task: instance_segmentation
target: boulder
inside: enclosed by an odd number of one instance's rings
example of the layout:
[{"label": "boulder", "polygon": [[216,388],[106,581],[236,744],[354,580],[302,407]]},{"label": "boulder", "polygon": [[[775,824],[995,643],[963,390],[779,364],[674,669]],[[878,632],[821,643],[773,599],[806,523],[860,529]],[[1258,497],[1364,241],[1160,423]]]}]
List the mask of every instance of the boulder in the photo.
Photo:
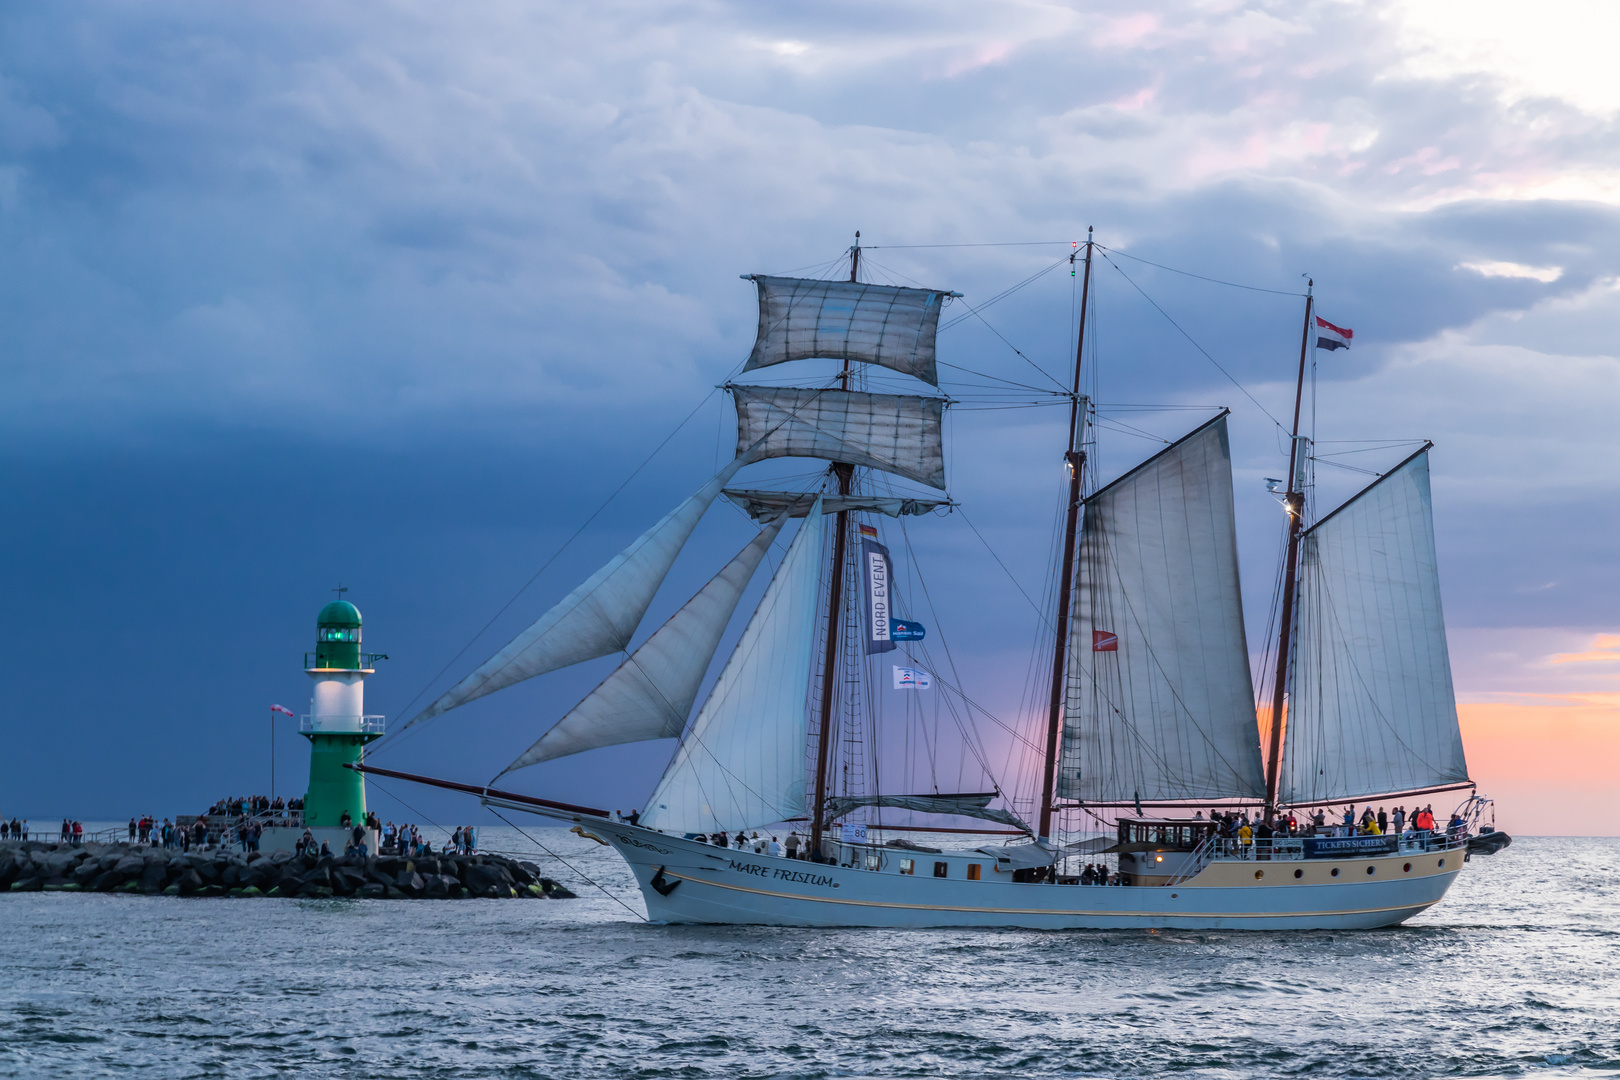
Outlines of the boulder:
[{"label": "boulder", "polygon": [[426,887],[426,883],[421,875],[413,871],[402,872],[396,880],[397,886],[405,893],[412,896],[420,894]]},{"label": "boulder", "polygon": [[15,855],[9,851],[0,855],[0,887],[6,887],[17,877],[18,861]]},{"label": "boulder", "polygon": [[69,876],[75,881],[82,885],[86,884],[101,872],[99,865],[100,860],[87,858],[74,867]]},{"label": "boulder", "polygon": [[360,887],[357,893],[358,897],[369,899],[377,899],[384,898],[387,894],[387,885],[371,882]]},{"label": "boulder", "polygon": [[115,871],[107,870],[99,873],[86,884],[87,890],[100,892],[110,890],[122,881],[123,877]]},{"label": "boulder", "polygon": [[37,876],[29,876],[13,882],[10,886],[10,890],[16,892],[23,892],[42,891],[44,883],[43,879]]},{"label": "boulder", "polygon": [[180,895],[191,895],[197,892],[204,886],[200,876],[194,868],[186,868],[175,879],[172,885]]},{"label": "boulder", "polygon": [[577,898],[577,894],[549,878],[541,878],[540,885],[548,897],[554,899],[568,899]]},{"label": "boulder", "polygon": [[120,858],[111,869],[122,878],[128,878],[137,876],[143,873],[146,864],[144,859],[137,855],[127,855]]},{"label": "boulder", "polygon": [[206,897],[215,897],[225,895],[225,888],[216,884],[208,884],[198,891],[196,895]]},{"label": "boulder", "polygon": [[159,892],[163,888],[168,876],[166,863],[162,861],[151,861],[146,864],[140,876],[141,891],[154,894]]},{"label": "boulder", "polygon": [[240,886],[242,880],[240,867],[234,863],[229,863],[221,871],[219,877],[219,883],[229,889]]},{"label": "boulder", "polygon": [[455,882],[454,878],[447,875],[431,874],[423,894],[428,899],[447,899],[450,895],[451,886],[447,882],[454,882],[459,891],[459,882]]},{"label": "boulder", "polygon": [[507,876],[499,867],[481,864],[470,864],[465,867],[462,880],[474,896],[492,895],[491,890],[497,888],[506,889],[509,884]]}]

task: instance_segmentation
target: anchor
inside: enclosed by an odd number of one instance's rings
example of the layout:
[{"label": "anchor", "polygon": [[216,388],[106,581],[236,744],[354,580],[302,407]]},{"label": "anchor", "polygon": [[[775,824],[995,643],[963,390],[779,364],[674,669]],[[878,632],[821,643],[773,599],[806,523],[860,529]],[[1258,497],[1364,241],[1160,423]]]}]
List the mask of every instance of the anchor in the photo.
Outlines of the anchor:
[{"label": "anchor", "polygon": [[664,868],[661,864],[656,870],[649,883],[660,895],[668,897],[681,883],[680,878],[672,882],[665,879],[664,874]]}]

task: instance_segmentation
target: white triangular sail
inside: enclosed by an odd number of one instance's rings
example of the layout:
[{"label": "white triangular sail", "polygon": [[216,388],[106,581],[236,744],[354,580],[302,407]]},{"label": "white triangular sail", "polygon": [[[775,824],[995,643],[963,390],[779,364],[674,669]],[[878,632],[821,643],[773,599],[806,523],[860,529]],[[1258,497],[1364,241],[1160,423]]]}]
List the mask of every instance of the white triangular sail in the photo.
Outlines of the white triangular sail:
[{"label": "white triangular sail", "polygon": [[746,586],[786,520],[785,516],[769,524],[724,568],[640,646],[594,690],[494,779],[534,764],[606,746],[680,736],[692,708],[702,680]]},{"label": "white triangular sail", "polygon": [[818,507],[813,507],[718,679],[654,791],[640,819],[643,825],[678,834],[750,828],[805,814],[805,766],[808,693],[820,612],[818,602],[824,532]]},{"label": "white triangular sail", "polygon": [[835,389],[730,385],[738,413],[738,456],[751,462],[783,456],[810,457],[885,470],[940,489],[946,487],[942,433],[943,398],[868,393]]},{"label": "white triangular sail", "polygon": [[1264,785],[1239,583],[1229,443],[1223,414],[1087,499],[1071,617],[1068,689],[1058,790],[1062,796],[1093,803],[1261,796]]},{"label": "white triangular sail", "polygon": [[740,457],[657,523],[467,677],[412,719],[406,727],[429,719],[488,694],[545,673],[622,650],[629,641],[678,554],[715,498],[744,462]]},{"label": "white triangular sail", "polygon": [[940,312],[948,293],[936,290],[833,281],[752,275],[759,289],[759,324],[756,342],[744,370],[749,370],[803,358],[843,359],[874,364],[900,371],[937,385],[935,342]]},{"label": "white triangular sail", "polygon": [[1281,801],[1291,804],[1332,802],[1467,782],[1468,773],[1460,734],[1439,587],[1426,449],[1396,468],[1312,528],[1303,536],[1292,668],[1279,787]]}]

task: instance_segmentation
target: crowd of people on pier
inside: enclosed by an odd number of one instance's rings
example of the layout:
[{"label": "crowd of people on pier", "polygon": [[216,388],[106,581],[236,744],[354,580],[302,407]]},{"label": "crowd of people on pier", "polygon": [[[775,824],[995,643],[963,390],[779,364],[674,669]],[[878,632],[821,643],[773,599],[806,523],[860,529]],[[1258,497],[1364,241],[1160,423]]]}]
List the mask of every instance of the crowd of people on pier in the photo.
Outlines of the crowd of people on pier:
[{"label": "crowd of people on pier", "polygon": [[262,816],[281,817],[299,813],[303,807],[302,798],[286,799],[261,795],[227,797],[219,800],[208,809],[208,816]]},{"label": "crowd of people on pier", "polygon": [[28,824],[26,819],[20,819],[13,817],[8,821],[0,820],[0,840],[22,840],[28,837]]}]

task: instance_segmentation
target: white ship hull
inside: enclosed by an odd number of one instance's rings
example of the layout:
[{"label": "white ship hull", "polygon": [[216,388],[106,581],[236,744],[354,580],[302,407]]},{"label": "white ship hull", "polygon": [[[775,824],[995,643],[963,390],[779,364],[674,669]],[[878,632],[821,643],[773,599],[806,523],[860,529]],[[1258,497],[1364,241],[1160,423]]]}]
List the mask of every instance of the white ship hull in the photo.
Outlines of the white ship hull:
[{"label": "white ship hull", "polygon": [[[1333,860],[1278,861],[1218,860],[1176,885],[1098,886],[1015,883],[986,856],[969,853],[920,854],[894,849],[881,853],[882,869],[871,870],[794,860],[711,846],[624,824],[582,823],[587,833],[614,846],[632,867],[653,922],[821,927],[1015,927],[1044,930],[1169,928],[1266,930],[1376,928],[1398,924],[1440,901],[1462,867],[1465,855],[1459,849]],[[918,872],[907,876],[896,871],[900,856],[913,857]],[[955,876],[932,877],[934,860],[944,861]],[[965,880],[966,866],[977,859],[982,879]]]}]

